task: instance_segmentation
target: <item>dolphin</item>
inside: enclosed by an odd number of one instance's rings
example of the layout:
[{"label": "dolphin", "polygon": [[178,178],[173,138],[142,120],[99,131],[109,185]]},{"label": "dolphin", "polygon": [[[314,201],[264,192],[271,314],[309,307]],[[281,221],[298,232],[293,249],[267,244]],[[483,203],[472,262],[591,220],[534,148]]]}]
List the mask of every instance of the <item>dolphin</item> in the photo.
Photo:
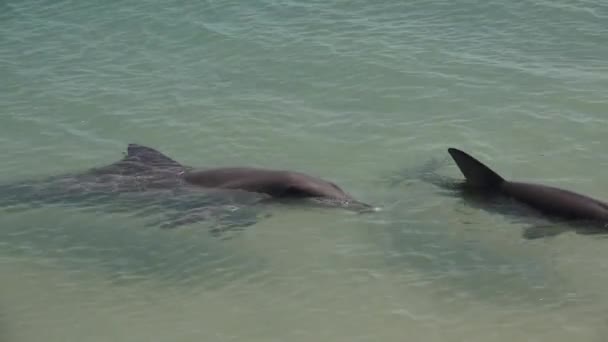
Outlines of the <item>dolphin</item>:
[{"label": "dolphin", "polygon": [[164,214],[157,224],[168,229],[200,221],[216,221],[217,225],[227,228],[242,227],[254,224],[262,206],[271,203],[309,204],[341,208],[357,212],[364,212],[374,210],[373,206],[357,200],[332,182],[298,172],[247,167],[235,167],[200,169],[181,164],[153,148],[139,144],[131,143],[122,159],[108,165],[91,168],[87,171],[0,185],[0,207],[15,210],[21,210],[44,205],[57,205],[92,208],[104,207],[107,211],[122,212],[133,212],[140,216]]},{"label": "dolphin", "polygon": [[249,167],[227,167],[208,169],[184,171],[183,178],[187,183],[205,188],[218,189],[232,189],[264,194],[275,200],[285,202],[296,200],[306,200],[318,204],[342,207],[361,212],[372,211],[376,209],[370,205],[357,200],[334,183],[296,171],[277,170]]},{"label": "dolphin", "polygon": [[[454,147],[448,148],[448,152],[464,176],[466,180],[456,186],[470,199],[490,203],[505,199],[525,207],[519,209],[531,209],[525,214],[534,213],[550,220],[568,224],[580,233],[608,233],[608,203],[588,196],[565,189],[539,184],[507,180],[491,169],[467,153]],[[538,226],[527,229],[523,236],[529,239],[556,235],[564,231],[558,227],[544,226]]]}]

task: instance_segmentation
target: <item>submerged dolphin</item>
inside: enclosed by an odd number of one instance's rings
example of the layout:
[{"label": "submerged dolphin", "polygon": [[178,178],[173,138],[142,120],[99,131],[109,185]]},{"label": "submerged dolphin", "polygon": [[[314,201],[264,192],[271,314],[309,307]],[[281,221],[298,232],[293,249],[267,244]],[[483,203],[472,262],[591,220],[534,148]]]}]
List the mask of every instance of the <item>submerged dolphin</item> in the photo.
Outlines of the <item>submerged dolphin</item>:
[{"label": "submerged dolphin", "polygon": [[[460,189],[477,200],[489,202],[498,199],[508,199],[523,205],[549,219],[556,219],[563,222],[576,225],[575,229],[582,233],[593,233],[602,232],[608,222],[608,203],[571,191],[554,187],[538,184],[519,182],[506,180],[488,167],[468,154],[456,148],[449,148],[448,151],[465,178],[465,182],[460,184]],[[558,227],[540,227],[531,228],[524,233],[527,238],[534,238],[562,233]],[[604,231],[608,233],[608,228]]]},{"label": "submerged dolphin", "polygon": [[231,189],[264,194],[275,200],[285,201],[306,199],[318,204],[342,207],[359,211],[373,210],[372,206],[358,201],[335,184],[331,182],[295,171],[276,170],[248,167],[228,167],[211,169],[184,171],[183,180],[187,183],[205,188],[218,189]]},{"label": "submerged dolphin", "polygon": [[372,206],[358,201],[331,182],[297,172],[244,167],[220,168],[198,170],[181,164],[152,148],[136,144],[129,144],[124,158],[109,165],[90,169],[85,172],[58,176],[37,180],[24,181],[0,186],[0,206],[13,208],[23,206],[29,207],[51,204],[98,207],[106,204],[105,209],[116,211],[140,211],[141,216],[156,213],[165,213],[162,226],[173,227],[198,221],[215,220],[230,226],[246,226],[256,222],[257,213],[243,209],[256,207],[269,202],[291,200],[347,209],[361,212],[371,210]]}]

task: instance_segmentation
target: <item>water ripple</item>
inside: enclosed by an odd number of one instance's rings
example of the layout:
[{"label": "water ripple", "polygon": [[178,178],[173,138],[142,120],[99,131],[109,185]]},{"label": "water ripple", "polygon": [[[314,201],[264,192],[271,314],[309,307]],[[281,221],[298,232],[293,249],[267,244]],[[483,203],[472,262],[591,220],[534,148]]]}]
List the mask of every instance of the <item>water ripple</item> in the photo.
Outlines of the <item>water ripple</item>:
[{"label": "water ripple", "polygon": [[[0,265],[4,276],[0,300],[0,329],[8,326],[14,341],[107,339],[107,328],[133,340],[264,340],[401,341],[405,330],[412,338],[429,341],[542,339],[601,341],[605,308],[602,241],[567,234],[542,243],[521,240],[521,225],[471,209],[414,180],[408,172],[434,158],[445,159],[448,145],[468,149],[508,177],[541,180],[608,198],[605,178],[608,68],[608,6],[600,0],[468,1],[297,1],[293,0],[127,1],[90,2],[28,0],[0,2],[0,142],[3,147],[0,176],[5,181],[77,171],[117,160],[127,143],[137,142],[156,147],[185,164],[203,166],[244,164],[297,169],[331,179],[359,197],[384,205],[386,211],[366,217],[314,210],[281,210],[234,239],[219,242],[198,228],[167,233],[145,229],[140,221],[122,216],[48,208],[2,213]],[[450,162],[440,172],[461,177]],[[397,173],[399,180],[388,185],[383,175]]]}]

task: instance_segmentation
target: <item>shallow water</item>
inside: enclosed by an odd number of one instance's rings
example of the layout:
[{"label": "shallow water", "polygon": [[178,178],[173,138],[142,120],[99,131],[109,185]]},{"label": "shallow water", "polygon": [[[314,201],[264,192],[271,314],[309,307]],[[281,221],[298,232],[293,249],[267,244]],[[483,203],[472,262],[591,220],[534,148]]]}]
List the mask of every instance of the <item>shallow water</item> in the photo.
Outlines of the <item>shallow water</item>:
[{"label": "shallow water", "polygon": [[[382,211],[362,216],[339,210],[280,206],[267,209],[269,216],[225,239],[211,234],[203,223],[172,230],[159,230],[130,213],[47,206],[21,211],[0,208],[0,342],[49,341],[165,340],[180,341],[400,341],[404,339],[431,341],[605,341],[608,337],[606,237],[565,233],[549,239],[525,240],[521,235],[528,222],[483,211],[416,179],[415,171],[431,159],[444,160],[449,146],[462,147],[506,177],[545,182],[608,199],[606,143],[608,134],[608,6],[602,1],[383,1],[378,2],[214,1],[128,1],[88,2],[32,0],[0,2],[0,184],[73,172],[116,161],[131,141],[153,147],[183,163],[196,166],[247,165],[295,169],[330,179],[363,201],[383,207]],[[438,172],[455,178],[462,177],[449,159]]]}]

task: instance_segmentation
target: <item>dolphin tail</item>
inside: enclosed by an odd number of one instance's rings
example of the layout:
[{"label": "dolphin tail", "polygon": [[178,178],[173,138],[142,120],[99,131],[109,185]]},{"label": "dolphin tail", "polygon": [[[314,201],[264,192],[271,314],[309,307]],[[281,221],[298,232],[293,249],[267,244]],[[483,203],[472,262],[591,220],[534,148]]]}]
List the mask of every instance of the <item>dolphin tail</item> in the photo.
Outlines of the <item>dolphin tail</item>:
[{"label": "dolphin tail", "polygon": [[502,177],[481,162],[464,152],[455,148],[448,148],[449,153],[466,179],[467,184],[478,187],[490,188],[498,186],[505,181]]}]

